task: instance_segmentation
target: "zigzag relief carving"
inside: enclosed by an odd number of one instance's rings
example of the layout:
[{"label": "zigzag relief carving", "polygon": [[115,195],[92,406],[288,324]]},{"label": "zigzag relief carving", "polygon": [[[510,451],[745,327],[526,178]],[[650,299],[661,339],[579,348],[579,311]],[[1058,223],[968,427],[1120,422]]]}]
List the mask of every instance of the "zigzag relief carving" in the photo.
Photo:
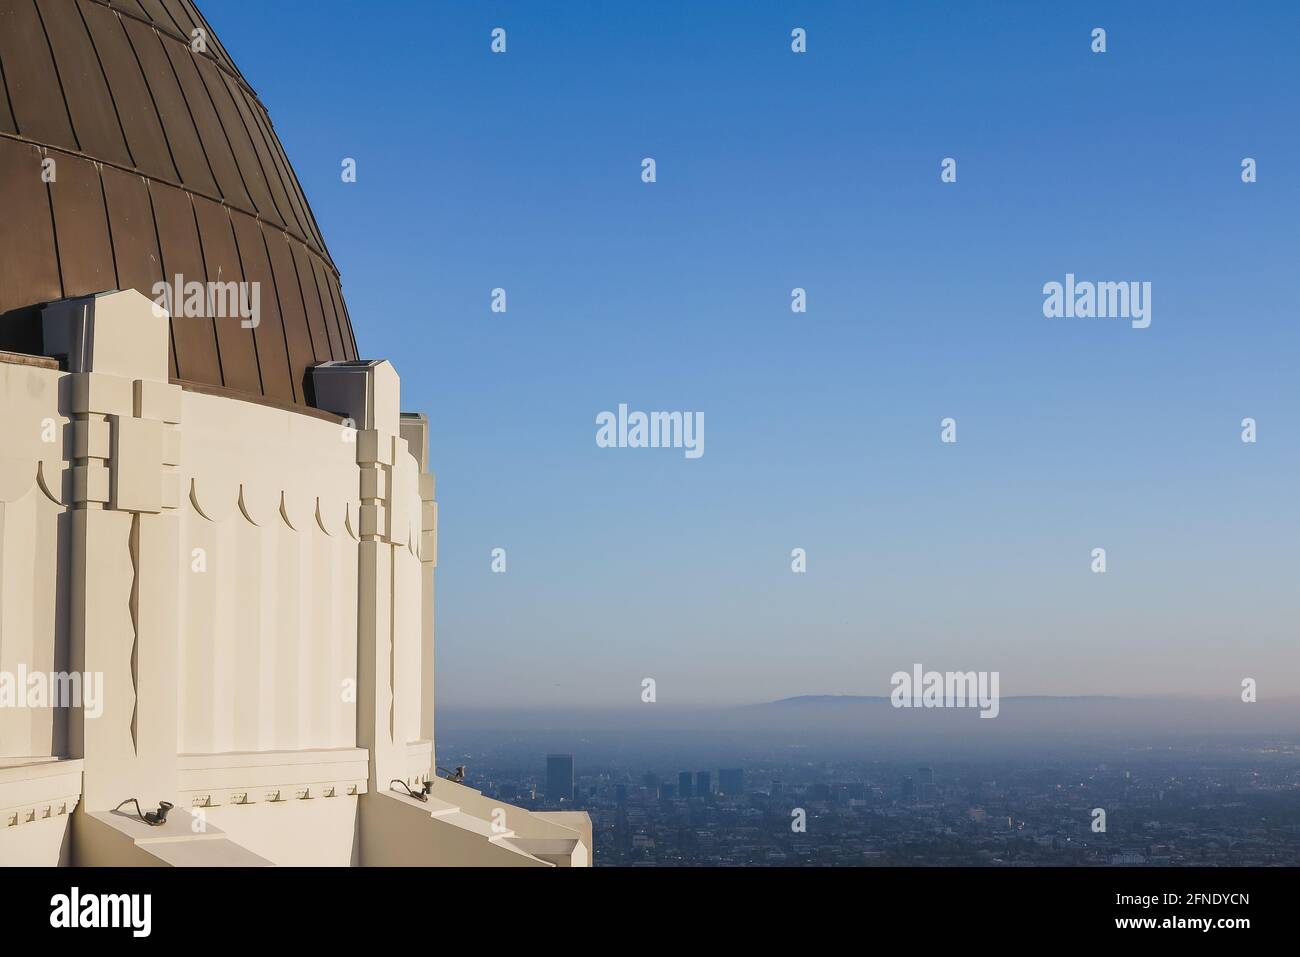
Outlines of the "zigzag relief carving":
[{"label": "zigzag relief carving", "polygon": [[[398,592],[398,571],[396,562],[390,558],[388,572],[388,612],[386,625],[382,633],[376,635],[377,644],[381,645],[387,658],[388,667],[385,671],[385,685],[383,692],[387,707],[387,733],[390,744],[397,741],[397,704],[396,695],[398,663],[397,659],[398,641],[400,637],[396,632],[398,626],[397,607],[395,603]],[[393,548],[391,554],[395,556],[397,550]]]},{"label": "zigzag relief carving", "polygon": [[129,612],[132,636],[131,640],[130,665],[131,691],[133,699],[130,723],[131,740],[134,753],[139,753],[138,725],[139,673],[139,607],[140,597],[139,590],[140,518],[139,514],[133,514],[128,542],[128,549],[131,571],[131,582],[129,594]]}]

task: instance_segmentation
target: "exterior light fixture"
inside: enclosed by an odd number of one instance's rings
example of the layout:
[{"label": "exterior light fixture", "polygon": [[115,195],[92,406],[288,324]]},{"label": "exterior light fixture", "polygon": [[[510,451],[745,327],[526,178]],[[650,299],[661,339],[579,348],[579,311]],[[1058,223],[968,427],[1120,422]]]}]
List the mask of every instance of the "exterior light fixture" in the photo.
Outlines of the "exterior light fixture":
[{"label": "exterior light fixture", "polygon": [[166,823],[168,812],[173,809],[174,805],[166,801],[160,801],[157,811],[143,812],[137,798],[129,798],[120,803],[115,810],[119,810],[129,804],[134,804],[137,816],[150,826],[161,826]]},{"label": "exterior light fixture", "polygon": [[395,785],[400,785],[403,790],[411,797],[422,802],[427,802],[428,798],[426,793],[422,791],[418,792],[414,791],[402,779],[393,779],[390,783],[390,789]]},{"label": "exterior light fixture", "polygon": [[454,772],[448,769],[440,766],[436,769],[445,772],[447,779],[454,783],[460,784],[464,782],[466,769],[464,765],[458,765]]}]

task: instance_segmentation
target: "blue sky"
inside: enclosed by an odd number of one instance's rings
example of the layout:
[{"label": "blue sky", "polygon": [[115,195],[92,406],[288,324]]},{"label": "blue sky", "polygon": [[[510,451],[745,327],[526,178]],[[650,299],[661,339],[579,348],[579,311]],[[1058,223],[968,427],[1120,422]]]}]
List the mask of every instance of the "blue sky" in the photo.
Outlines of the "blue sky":
[{"label": "blue sky", "polygon": [[[1296,379],[1300,68],[1294,59],[1300,4],[419,2],[382,4],[206,1],[204,13],[270,111],[339,266],[362,355],[392,359],[403,379],[403,408],[428,412],[440,507],[437,632],[439,706],[638,705],[642,677],[655,677],[661,704],[733,703],[808,693],[886,694],[895,669],[1000,670],[1002,694],[1236,694],[1242,676],[1259,678],[1261,697],[1292,693],[1299,682]],[[1082,279],[1151,281],[1153,323],[1044,319],[1042,286],[1070,272]],[[596,448],[594,416],[623,402],[634,409],[703,411],[706,452]],[[807,548],[808,573],[790,572],[791,548]],[[957,444],[938,441],[943,417],[957,419]],[[1239,441],[1245,416],[1259,421],[1258,444]],[[790,52],[791,28],[807,29],[808,53]],[[489,52],[492,28],[507,29],[507,54]],[[1089,571],[1092,548],[1107,548],[1107,574]],[[1242,157],[1258,160],[1258,183],[1241,183]],[[940,183],[942,158],[957,158],[958,182]],[[492,288],[507,289],[508,313],[489,311]],[[358,183],[340,182],[342,158],[357,159]],[[807,314],[789,310],[794,286],[808,290]],[[507,549],[507,573],[490,572],[492,548]],[[1090,52],[1090,31],[1107,29],[1107,53]],[[656,158],[658,182],[640,181],[644,156]]]}]

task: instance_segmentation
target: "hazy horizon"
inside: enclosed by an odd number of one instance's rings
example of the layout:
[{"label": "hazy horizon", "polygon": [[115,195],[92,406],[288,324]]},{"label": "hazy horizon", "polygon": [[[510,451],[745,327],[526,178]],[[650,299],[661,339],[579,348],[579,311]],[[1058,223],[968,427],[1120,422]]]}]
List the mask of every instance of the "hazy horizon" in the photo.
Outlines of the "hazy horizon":
[{"label": "hazy horizon", "polygon": [[[515,704],[439,706],[439,713],[471,714],[479,712],[495,714],[513,712],[540,713],[591,713],[596,714],[619,713],[645,715],[645,703],[631,704],[577,706],[555,702],[539,705]],[[703,701],[658,705],[661,710],[692,713],[762,707],[809,700],[844,700],[889,701],[889,694],[865,695],[846,693],[807,693],[772,699],[723,703]],[[1195,704],[1235,704],[1236,700],[1208,694],[1170,694],[1124,695],[1099,694],[1051,695],[1029,693],[1000,695],[1002,701],[1017,700],[1106,700],[1144,702],[1181,702]],[[1265,705],[1272,708],[1300,707],[1300,693],[1271,698]]]},{"label": "hazy horizon", "polygon": [[720,767],[777,754],[804,755],[809,759],[855,757],[1058,760],[1066,757],[1113,761],[1124,755],[1196,754],[1211,760],[1222,747],[1246,748],[1257,754],[1289,752],[1291,762],[1300,752],[1300,698],[1248,706],[1226,701],[1029,696],[1003,698],[998,720],[984,721],[971,709],[897,709],[881,698],[791,700],[739,707],[660,707],[597,709],[438,709],[435,726],[440,763],[495,764],[514,762],[527,766],[550,752],[568,752],[588,768],[635,759],[668,765],[694,762]]}]

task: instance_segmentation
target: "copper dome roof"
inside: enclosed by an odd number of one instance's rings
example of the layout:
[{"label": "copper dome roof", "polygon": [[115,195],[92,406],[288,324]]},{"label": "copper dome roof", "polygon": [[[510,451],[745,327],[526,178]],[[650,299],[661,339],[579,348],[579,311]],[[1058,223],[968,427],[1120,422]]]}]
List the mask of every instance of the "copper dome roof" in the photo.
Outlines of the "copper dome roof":
[{"label": "copper dome roof", "polygon": [[[0,0],[0,349],[41,353],[40,303],[113,289],[135,288],[153,300],[154,284],[181,275],[185,281],[258,282],[261,320],[255,329],[241,328],[240,319],[172,318],[172,379],[280,403],[310,405],[307,369],[317,362],[358,358],[339,278],[314,217],[264,108],[191,0]],[[55,181],[43,182],[42,161],[55,159]],[[195,30],[205,33],[207,51],[190,49]]]}]

